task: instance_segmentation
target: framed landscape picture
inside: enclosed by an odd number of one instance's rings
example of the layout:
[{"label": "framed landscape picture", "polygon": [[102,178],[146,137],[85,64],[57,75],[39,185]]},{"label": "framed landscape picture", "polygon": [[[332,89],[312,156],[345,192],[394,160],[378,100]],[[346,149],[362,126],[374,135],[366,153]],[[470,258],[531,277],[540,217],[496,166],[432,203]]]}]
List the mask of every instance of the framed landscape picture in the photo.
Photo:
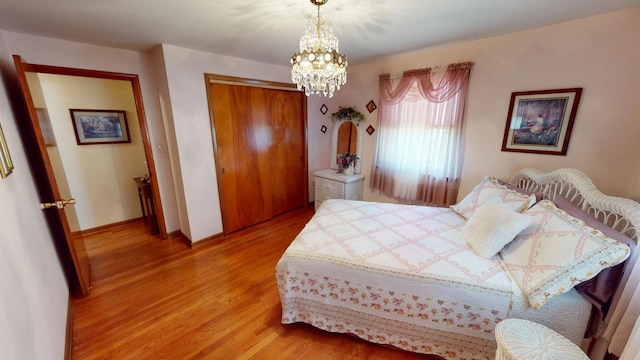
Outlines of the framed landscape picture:
[{"label": "framed landscape picture", "polygon": [[520,92],[513,92],[511,97],[502,147],[502,151],[507,151],[559,155],[566,155],[567,149],[581,94],[583,88],[560,89]]},{"label": "framed landscape picture", "polygon": [[78,145],[121,143],[130,143],[128,127],[125,111],[117,110],[97,110],[75,109],[70,109],[71,116]]}]

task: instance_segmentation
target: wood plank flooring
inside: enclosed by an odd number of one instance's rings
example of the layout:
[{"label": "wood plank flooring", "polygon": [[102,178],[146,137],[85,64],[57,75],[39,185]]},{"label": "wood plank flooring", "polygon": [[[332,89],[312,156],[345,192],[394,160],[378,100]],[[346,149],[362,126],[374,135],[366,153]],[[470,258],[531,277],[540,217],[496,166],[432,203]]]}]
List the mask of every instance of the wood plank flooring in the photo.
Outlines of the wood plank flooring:
[{"label": "wood plank flooring", "polygon": [[83,238],[90,262],[93,289],[88,297],[76,300],[73,341],[73,359],[417,359],[434,358],[368,343],[350,336],[325,332],[304,324],[283,325],[280,321],[281,309],[275,278],[275,265],[285,249],[313,214],[313,207],[307,207],[240,231],[209,245],[192,250],[179,239],[161,240],[145,233],[143,222],[129,224]]}]

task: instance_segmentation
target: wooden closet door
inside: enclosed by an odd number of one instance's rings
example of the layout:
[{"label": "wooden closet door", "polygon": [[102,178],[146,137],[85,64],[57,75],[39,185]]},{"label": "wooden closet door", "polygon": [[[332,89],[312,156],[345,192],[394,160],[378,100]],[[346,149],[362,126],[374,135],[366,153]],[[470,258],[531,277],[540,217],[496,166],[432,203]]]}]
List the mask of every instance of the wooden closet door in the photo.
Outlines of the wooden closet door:
[{"label": "wooden closet door", "polygon": [[273,210],[275,215],[304,206],[307,187],[305,173],[305,140],[306,136],[303,110],[302,106],[304,93],[299,92],[276,90],[266,90],[270,117],[270,126],[272,137],[272,142],[269,153],[271,176],[271,189]]},{"label": "wooden closet door", "polygon": [[276,215],[305,205],[307,188],[306,173],[306,127],[304,114],[302,93],[297,92],[227,84],[211,83],[210,88],[210,102],[212,110],[217,158],[219,188],[224,229],[226,234],[268,219]]},{"label": "wooden closet door", "polygon": [[254,88],[212,83],[211,88],[211,97],[216,144],[219,164],[218,169],[218,177],[224,228],[226,232],[231,232],[265,220],[271,218],[273,212],[271,206],[270,193],[262,191],[270,187],[269,180],[260,164],[265,162],[265,145],[260,143],[265,141],[263,134],[259,133],[261,128],[260,124],[267,126],[268,120],[265,114],[264,98]]}]

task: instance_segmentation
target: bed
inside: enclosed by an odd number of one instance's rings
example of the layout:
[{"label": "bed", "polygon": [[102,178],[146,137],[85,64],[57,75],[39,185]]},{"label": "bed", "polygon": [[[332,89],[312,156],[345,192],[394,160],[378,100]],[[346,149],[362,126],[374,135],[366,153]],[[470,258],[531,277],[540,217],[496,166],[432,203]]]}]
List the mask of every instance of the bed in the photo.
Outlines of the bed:
[{"label": "bed", "polygon": [[[606,274],[616,280],[637,239],[636,230],[640,224],[640,205],[632,200],[602,195],[593,185],[586,175],[576,169],[562,169],[546,174],[529,168],[516,173],[508,184],[487,176],[455,206],[443,208],[346,200],[326,200],[286,250],[276,266],[276,278],[281,299],[283,324],[302,322],[330,332],[350,334],[371,342],[420,353],[439,355],[448,359],[493,359],[496,347],[494,329],[500,321],[509,318],[528,319],[548,326],[580,346],[592,319],[601,317],[616,289],[602,284],[611,283],[611,279],[599,281]],[[580,289],[590,283],[591,289]]]}]

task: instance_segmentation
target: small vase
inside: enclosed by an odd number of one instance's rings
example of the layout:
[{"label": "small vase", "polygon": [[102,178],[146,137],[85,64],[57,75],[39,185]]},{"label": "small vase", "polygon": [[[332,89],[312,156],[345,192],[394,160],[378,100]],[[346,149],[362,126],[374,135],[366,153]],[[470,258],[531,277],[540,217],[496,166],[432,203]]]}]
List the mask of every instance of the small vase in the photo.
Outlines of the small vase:
[{"label": "small vase", "polygon": [[354,166],[352,163],[351,165],[344,169],[343,174],[346,175],[354,175],[355,171]]}]

